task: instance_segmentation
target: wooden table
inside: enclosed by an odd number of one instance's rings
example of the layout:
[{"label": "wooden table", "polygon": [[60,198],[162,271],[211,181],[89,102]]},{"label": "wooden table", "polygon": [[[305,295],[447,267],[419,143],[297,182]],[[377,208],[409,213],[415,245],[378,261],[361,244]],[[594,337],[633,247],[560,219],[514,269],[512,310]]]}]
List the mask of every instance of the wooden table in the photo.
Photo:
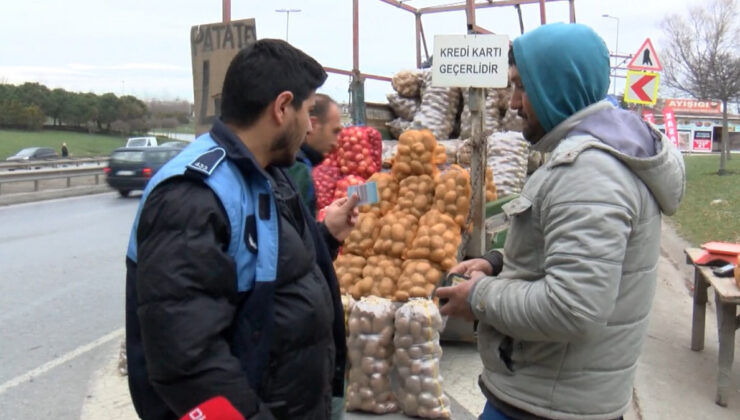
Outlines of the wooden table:
[{"label": "wooden table", "polygon": [[687,256],[687,263],[694,265],[695,270],[694,283],[693,312],[691,342],[691,349],[695,351],[701,351],[704,347],[706,304],[708,287],[714,287],[718,328],[719,344],[718,371],[718,383],[716,403],[721,406],[726,407],[730,390],[732,365],[734,356],[735,331],[740,327],[740,318],[736,317],[737,307],[740,303],[740,290],[732,277],[718,277],[713,274],[711,267],[697,265],[693,262],[704,252],[700,248],[687,248],[685,252]]}]

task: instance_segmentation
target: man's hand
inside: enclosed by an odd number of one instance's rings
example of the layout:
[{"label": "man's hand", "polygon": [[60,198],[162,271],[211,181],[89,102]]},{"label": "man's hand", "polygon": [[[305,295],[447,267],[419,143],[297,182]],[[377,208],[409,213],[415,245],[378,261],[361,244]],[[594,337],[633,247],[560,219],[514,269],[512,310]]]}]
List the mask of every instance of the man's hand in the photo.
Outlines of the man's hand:
[{"label": "man's hand", "polygon": [[357,194],[353,194],[351,197],[338,199],[326,207],[326,211],[324,221],[325,226],[334,238],[340,242],[344,241],[356,224],[358,216],[357,204],[360,199]]},{"label": "man's hand", "polygon": [[460,274],[472,278],[474,272],[481,272],[490,277],[493,273],[493,268],[490,263],[486,260],[482,258],[477,258],[475,259],[467,260],[460,263],[448,271],[451,273]]},{"label": "man's hand", "polygon": [[468,302],[468,297],[475,284],[482,278],[485,277],[485,273],[478,271],[474,271],[470,274],[471,279],[452,287],[437,288],[435,295],[441,299],[447,299],[447,302],[440,309],[440,313],[443,315],[463,318],[468,321],[474,321],[475,317]]}]

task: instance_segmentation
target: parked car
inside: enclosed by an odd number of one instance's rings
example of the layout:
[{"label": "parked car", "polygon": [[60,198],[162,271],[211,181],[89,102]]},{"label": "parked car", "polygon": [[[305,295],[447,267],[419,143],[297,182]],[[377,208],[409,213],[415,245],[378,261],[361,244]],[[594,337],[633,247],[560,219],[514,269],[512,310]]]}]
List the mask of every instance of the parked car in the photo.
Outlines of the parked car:
[{"label": "parked car", "polygon": [[154,147],[158,145],[156,137],[150,136],[145,137],[132,137],[127,139],[126,147]]},{"label": "parked car", "polygon": [[123,147],[113,151],[109,160],[108,166],[104,168],[108,185],[117,190],[121,196],[126,197],[131,191],[144,189],[151,178],[164,164],[179,153],[183,149],[168,147]]},{"label": "parked car", "polygon": [[187,147],[190,143],[191,142],[181,141],[168,141],[159,145],[159,147],[167,147],[182,148],[180,149]]},{"label": "parked car", "polygon": [[20,162],[36,160],[44,160],[57,159],[58,157],[57,153],[52,148],[48,147],[31,147],[29,148],[25,148],[21,150],[14,155],[7,158],[6,161],[13,161]]}]

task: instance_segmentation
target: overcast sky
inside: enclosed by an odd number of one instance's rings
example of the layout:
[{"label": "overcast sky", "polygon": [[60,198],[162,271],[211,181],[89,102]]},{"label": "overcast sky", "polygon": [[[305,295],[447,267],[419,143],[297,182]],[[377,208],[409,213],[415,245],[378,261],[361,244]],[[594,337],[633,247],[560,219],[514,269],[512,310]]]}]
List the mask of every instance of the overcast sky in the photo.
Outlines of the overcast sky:
[{"label": "overcast sky", "polygon": [[[74,91],[123,94],[130,94],[144,98],[193,100],[189,33],[192,25],[220,22],[222,17],[221,0],[130,0],[126,1],[96,0],[1,0],[0,6],[0,82],[17,84],[30,81]],[[301,9],[301,13],[290,13],[289,41],[327,66],[351,70],[352,63],[352,0],[232,0],[232,19],[255,18],[257,38],[286,38],[286,13],[277,13],[275,9]],[[608,14],[619,18],[619,52],[633,54],[647,37],[651,37],[659,56],[663,39],[659,24],[667,13],[686,14],[689,5],[701,4],[703,0],[575,0],[576,20],[595,28],[613,52],[617,39],[617,20],[601,17]],[[402,69],[415,67],[414,19],[412,14],[376,0],[360,0],[360,68],[363,72],[389,76]],[[519,35],[518,17],[513,6],[477,10],[477,23],[492,31],[514,37]],[[430,53],[435,34],[465,34],[465,18],[464,11],[425,15],[422,19]],[[320,90],[346,102],[349,77],[330,74],[329,80]],[[568,21],[569,1],[547,2],[547,23]],[[366,84],[366,101],[385,101],[385,94],[392,91],[389,83],[369,80]],[[539,5],[522,5],[525,31],[539,26]],[[458,0],[412,0],[405,2],[414,7],[458,3]],[[617,79],[617,93],[624,89],[624,79]]]}]

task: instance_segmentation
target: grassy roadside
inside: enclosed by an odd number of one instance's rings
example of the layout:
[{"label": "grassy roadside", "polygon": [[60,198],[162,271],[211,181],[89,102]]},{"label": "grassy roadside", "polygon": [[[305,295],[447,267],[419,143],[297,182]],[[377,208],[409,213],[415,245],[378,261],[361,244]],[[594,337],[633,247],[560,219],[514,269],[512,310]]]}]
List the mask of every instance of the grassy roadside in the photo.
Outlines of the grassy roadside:
[{"label": "grassy roadside", "polygon": [[687,176],[687,188],[685,197],[677,213],[668,220],[675,227],[681,236],[693,245],[697,246],[709,241],[740,242],[740,154],[735,153],[727,163],[727,175],[721,176],[717,175],[720,155],[699,155],[685,156]]},{"label": "grassy roadside", "polygon": [[125,145],[126,137],[122,136],[116,136],[89,134],[54,130],[33,131],[11,130],[0,130],[0,161],[26,147],[43,146],[54,148],[60,155],[62,142],[66,142],[71,156],[75,157],[108,155],[114,149]]}]

